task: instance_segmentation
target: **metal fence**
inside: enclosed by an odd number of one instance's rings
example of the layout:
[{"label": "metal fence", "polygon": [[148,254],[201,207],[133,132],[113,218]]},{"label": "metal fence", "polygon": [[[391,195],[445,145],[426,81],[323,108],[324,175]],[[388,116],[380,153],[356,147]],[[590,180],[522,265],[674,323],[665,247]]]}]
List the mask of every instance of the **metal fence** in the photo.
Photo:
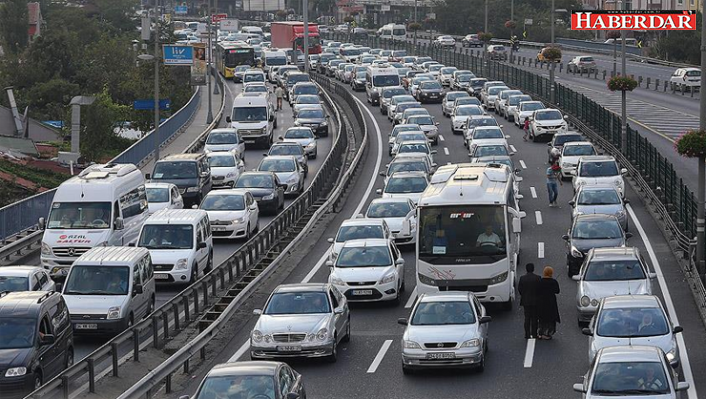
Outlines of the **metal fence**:
[{"label": "metal fence", "polygon": [[[649,141],[628,125],[627,134],[627,148],[621,148],[621,129],[620,116],[598,104],[584,95],[563,85],[555,83],[555,106],[573,117],[573,121],[600,140],[625,167],[629,167],[638,184],[644,192],[655,199],[654,204],[668,232],[684,255],[688,254],[696,234],[696,218],[697,202],[694,194],[685,184],[675,171],[673,166]],[[355,40],[360,44],[373,48],[404,49],[408,54],[430,56],[443,64],[471,70],[478,75],[494,80],[502,80],[508,84],[549,103],[552,89],[549,79],[507,63],[488,59],[483,51],[473,52],[466,49],[446,49],[425,44],[414,46],[411,42],[382,40],[376,37]],[[332,33],[325,36],[341,41],[350,41],[349,35]]]}]

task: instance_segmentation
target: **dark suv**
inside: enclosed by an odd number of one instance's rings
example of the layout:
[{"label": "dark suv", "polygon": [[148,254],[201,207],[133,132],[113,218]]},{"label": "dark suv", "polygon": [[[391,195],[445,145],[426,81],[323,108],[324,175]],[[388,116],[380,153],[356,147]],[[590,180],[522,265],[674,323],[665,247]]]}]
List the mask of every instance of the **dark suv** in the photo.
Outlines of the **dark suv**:
[{"label": "dark suv", "polygon": [[199,154],[180,154],[170,155],[158,161],[155,165],[152,174],[147,174],[146,179],[158,182],[174,183],[178,188],[181,194],[185,204],[185,208],[195,204],[198,205],[204,196],[212,189],[212,181],[210,168],[204,153]]},{"label": "dark suv", "polygon": [[73,331],[68,309],[61,295],[55,292],[24,291],[26,292],[0,293],[0,396],[4,399],[22,398],[72,365],[74,360]]}]

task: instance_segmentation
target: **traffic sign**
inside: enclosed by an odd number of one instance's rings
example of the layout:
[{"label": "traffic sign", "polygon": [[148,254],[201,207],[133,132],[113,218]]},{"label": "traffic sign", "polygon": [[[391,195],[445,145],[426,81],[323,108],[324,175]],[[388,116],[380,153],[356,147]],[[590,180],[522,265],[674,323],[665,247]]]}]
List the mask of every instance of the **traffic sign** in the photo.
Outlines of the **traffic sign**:
[{"label": "traffic sign", "polygon": [[187,14],[188,12],[188,6],[186,5],[178,5],[180,6],[175,6],[174,9],[175,14]]},{"label": "traffic sign", "polygon": [[524,25],[533,25],[533,19],[525,19],[524,21]]},{"label": "traffic sign", "polygon": [[163,59],[165,65],[177,65],[188,66],[192,65],[193,61],[193,47],[185,45],[163,45]]},{"label": "traffic sign", "polygon": [[[154,110],[154,99],[145,99],[143,100],[135,100],[133,103],[133,108],[136,110]],[[159,106],[160,110],[169,110],[171,107],[171,103],[170,99],[160,99]]]},{"label": "traffic sign", "polygon": [[329,23],[333,25],[334,23],[335,25],[335,21],[334,17],[332,17],[329,19]]},{"label": "traffic sign", "polygon": [[220,13],[222,14],[213,14],[212,17],[212,23],[217,23],[222,20],[227,19],[228,15],[224,13]]}]

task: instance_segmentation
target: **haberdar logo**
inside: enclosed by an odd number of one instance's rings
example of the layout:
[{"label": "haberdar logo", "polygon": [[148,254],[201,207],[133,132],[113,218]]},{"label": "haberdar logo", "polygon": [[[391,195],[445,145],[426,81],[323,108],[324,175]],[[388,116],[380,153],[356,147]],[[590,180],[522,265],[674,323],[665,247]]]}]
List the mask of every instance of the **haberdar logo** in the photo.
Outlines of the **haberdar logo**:
[{"label": "haberdar logo", "polygon": [[625,11],[617,10],[609,10],[605,11],[572,11],[571,22],[571,30],[636,30],[641,31],[668,30],[696,30],[696,11],[637,10]]}]

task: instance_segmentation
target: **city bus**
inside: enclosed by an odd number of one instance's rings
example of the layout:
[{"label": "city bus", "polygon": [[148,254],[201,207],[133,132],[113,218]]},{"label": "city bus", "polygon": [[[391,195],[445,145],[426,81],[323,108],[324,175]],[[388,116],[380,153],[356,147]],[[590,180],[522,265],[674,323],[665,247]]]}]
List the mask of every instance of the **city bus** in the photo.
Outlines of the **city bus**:
[{"label": "city bus", "polygon": [[520,210],[514,187],[515,174],[508,166],[499,164],[463,163],[442,166],[434,174],[430,184],[420,198],[417,209],[418,226],[417,231],[416,266],[417,290],[418,294],[443,291],[472,291],[482,302],[501,303],[505,309],[512,309],[515,293],[516,272],[520,246],[521,219],[526,215]]},{"label": "city bus", "polygon": [[215,62],[217,68],[226,79],[233,79],[235,67],[242,65],[248,65],[253,66],[256,64],[254,51],[253,47],[245,44],[230,42],[224,42],[216,44],[215,55]]}]

